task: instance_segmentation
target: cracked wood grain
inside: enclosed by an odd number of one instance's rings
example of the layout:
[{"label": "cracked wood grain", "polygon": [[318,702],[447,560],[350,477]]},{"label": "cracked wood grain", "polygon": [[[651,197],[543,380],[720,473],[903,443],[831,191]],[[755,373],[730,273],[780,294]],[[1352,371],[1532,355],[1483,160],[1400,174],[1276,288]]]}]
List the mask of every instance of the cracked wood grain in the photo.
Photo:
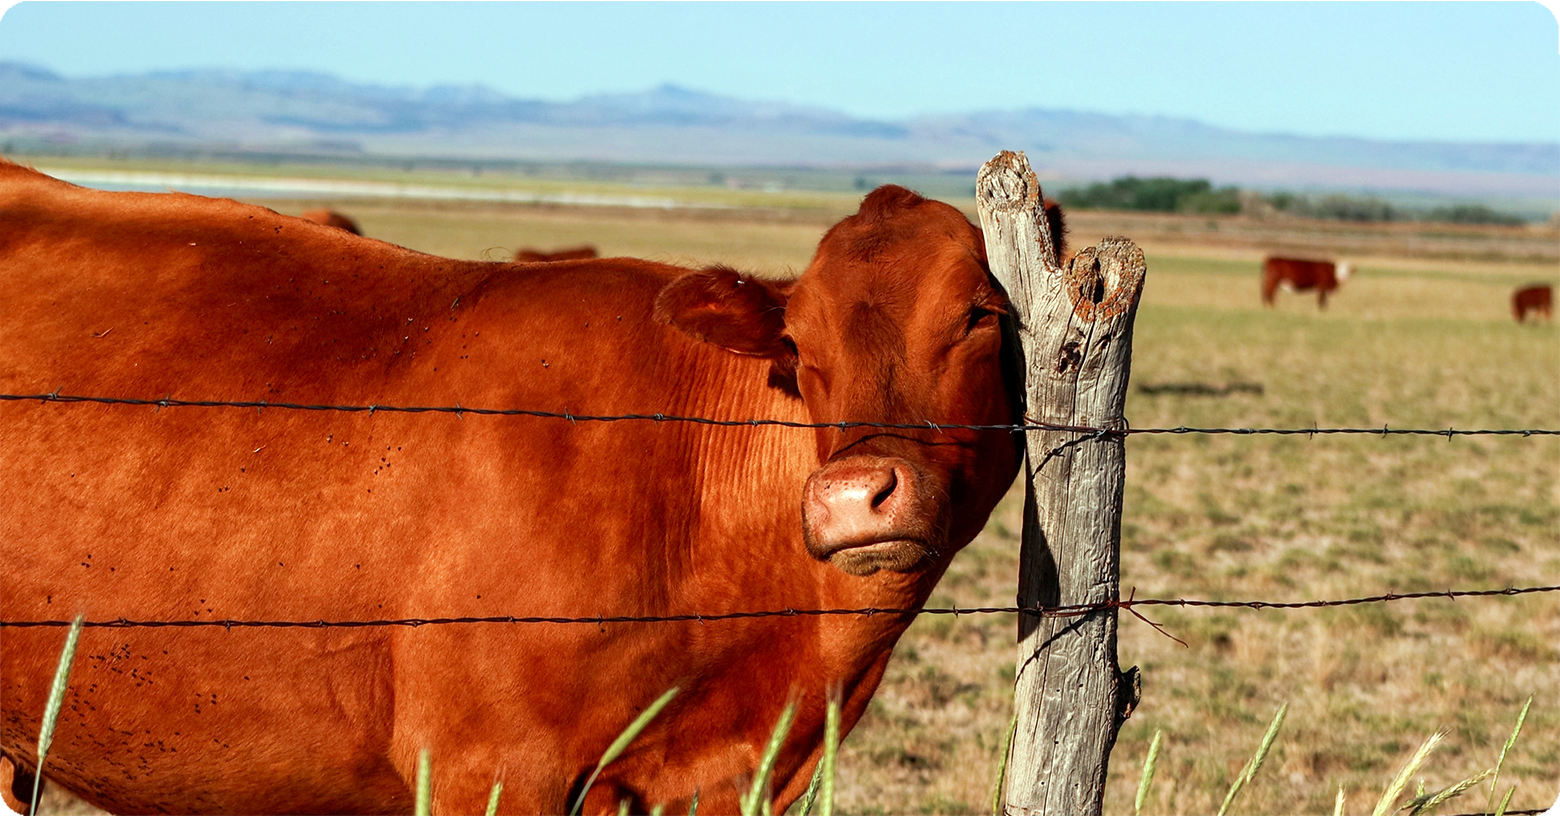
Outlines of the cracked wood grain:
[{"label": "cracked wood grain", "polygon": [[[1146,272],[1143,252],[1126,238],[1110,237],[1065,259],[1055,257],[1038,181],[1023,154],[1004,151],[980,169],[975,191],[991,270],[1014,306],[1007,339],[1017,344],[1026,419],[1042,423],[1118,430],[1125,427],[1122,413],[1128,384],[1133,323]],[[1081,617],[1049,618],[1021,615],[1015,697],[1017,728],[1006,776],[1003,812],[1017,816],[1081,816],[1101,813],[1108,758],[1122,720],[1136,702],[1135,677],[1119,673],[1116,654],[1116,609],[1107,609]],[[1026,434],[1028,480],[1018,594],[1020,607],[1102,603],[1119,597],[1119,540],[1125,465],[1123,436],[1040,430]]]}]

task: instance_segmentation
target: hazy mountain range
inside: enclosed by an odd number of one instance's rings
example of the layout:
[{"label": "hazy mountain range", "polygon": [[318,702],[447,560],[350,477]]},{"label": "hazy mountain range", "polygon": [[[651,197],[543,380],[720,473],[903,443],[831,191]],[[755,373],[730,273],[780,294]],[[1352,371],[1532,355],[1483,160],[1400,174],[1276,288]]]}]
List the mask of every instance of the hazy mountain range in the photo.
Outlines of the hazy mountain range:
[{"label": "hazy mountain range", "polygon": [[1029,108],[891,120],[862,119],[829,109],[728,98],[667,84],[644,92],[589,96],[565,103],[515,98],[481,85],[413,88],[358,84],[320,73],[201,70],[69,79],[37,66],[0,62],[0,140],[123,146],[211,146],[242,150],[546,161],[592,161],[710,166],[919,167],[974,168],[1001,149],[1024,150],[1044,177],[1078,181],[1128,174],[1210,178],[1214,183],[1289,189],[1328,188],[1481,196],[1560,198],[1560,143],[1391,142],[1352,138],[1320,138],[1234,131],[1184,119]]}]

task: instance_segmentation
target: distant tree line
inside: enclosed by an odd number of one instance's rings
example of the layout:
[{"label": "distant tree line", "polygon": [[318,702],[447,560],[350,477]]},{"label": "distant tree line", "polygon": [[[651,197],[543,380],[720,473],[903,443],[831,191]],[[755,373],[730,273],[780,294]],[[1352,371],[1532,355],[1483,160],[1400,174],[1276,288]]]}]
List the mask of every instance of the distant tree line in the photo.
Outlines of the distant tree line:
[{"label": "distant tree line", "polygon": [[1302,217],[1357,222],[1423,221],[1468,224],[1523,225],[1527,219],[1478,204],[1465,204],[1429,209],[1402,208],[1375,197],[1331,194],[1316,197],[1285,192],[1263,194],[1231,187],[1215,187],[1206,179],[1181,179],[1166,177],[1142,178],[1127,175],[1108,182],[1061,190],[1056,199],[1066,208],[1205,214],[1259,213],[1274,211]]},{"label": "distant tree line", "polygon": [[1238,189],[1231,187],[1214,189],[1209,181],[1203,179],[1185,180],[1166,177],[1146,178],[1127,176],[1105,183],[1096,183],[1087,187],[1062,190],[1057,199],[1063,206],[1082,209],[1105,209],[1138,211],[1234,214],[1242,210]]}]

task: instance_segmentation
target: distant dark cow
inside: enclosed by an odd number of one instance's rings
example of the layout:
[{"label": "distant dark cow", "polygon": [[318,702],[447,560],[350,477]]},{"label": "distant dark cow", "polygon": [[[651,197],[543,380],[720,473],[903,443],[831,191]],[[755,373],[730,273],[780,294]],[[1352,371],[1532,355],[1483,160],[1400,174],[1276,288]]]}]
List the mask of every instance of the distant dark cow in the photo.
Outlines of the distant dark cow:
[{"label": "distant dark cow", "polygon": [[1512,308],[1515,319],[1519,322],[1523,322],[1530,311],[1548,318],[1552,318],[1552,286],[1548,284],[1534,284],[1517,289],[1514,293],[1512,299]]},{"label": "distant dark cow", "polygon": [[[0,401],[0,616],[6,620],[367,621],[438,617],[714,615],[758,610],[919,607],[1013,481],[1021,458],[1016,436],[947,426],[1015,423],[1012,355],[999,322],[1010,308],[988,272],[982,234],[955,209],[896,187],[879,188],[823,236],[812,262],[795,282],[773,282],[721,267],[695,270],[624,258],[529,266],[449,260],[318,229],[255,206],[178,194],[109,193],[83,189],[0,162],[1,393],[269,401],[263,410]],[[408,813],[420,749],[430,749],[435,813],[482,813],[495,779],[504,783],[500,812],[563,813],[617,733],[668,687],[682,692],[589,789],[586,813],[651,810],[735,813],[782,707],[796,699],[798,715],[774,768],[775,813],[801,795],[822,752],[827,693],[839,690],[846,731],[860,719],[911,616],[883,614],[641,623],[466,623],[418,626],[86,628],[43,774],[54,783],[113,813]],[[0,658],[0,753],[23,774],[37,765],[35,740],[64,634],[59,628],[6,628]],[[577,415],[666,414],[736,420],[736,427],[679,422],[595,422],[473,414],[286,410],[276,403],[545,409]],[[915,428],[747,426],[750,417],[799,423],[888,422]]]},{"label": "distant dark cow", "polygon": [[549,262],[573,260],[593,259],[599,257],[596,248],[590,245],[560,249],[552,252],[544,252],[529,248],[520,249],[515,252],[514,261],[519,262]]},{"label": "distant dark cow", "polygon": [[317,209],[303,212],[300,217],[315,223],[344,230],[355,235],[362,235],[361,231],[353,219],[334,211],[326,209]]},{"label": "distant dark cow", "polygon": [[1296,290],[1308,290],[1313,288],[1317,291],[1319,307],[1325,308],[1329,292],[1338,288],[1351,274],[1351,266],[1347,263],[1336,264],[1332,262],[1274,257],[1270,257],[1265,260],[1263,267],[1262,296],[1265,305],[1273,307],[1275,293],[1280,287]]}]

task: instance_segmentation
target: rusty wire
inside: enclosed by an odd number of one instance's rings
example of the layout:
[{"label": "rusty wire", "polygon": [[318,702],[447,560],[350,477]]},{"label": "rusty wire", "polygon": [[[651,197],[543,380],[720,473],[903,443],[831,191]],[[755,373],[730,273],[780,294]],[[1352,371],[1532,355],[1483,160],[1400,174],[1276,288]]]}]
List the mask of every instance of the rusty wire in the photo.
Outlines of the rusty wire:
[{"label": "rusty wire", "polygon": [[187,400],[168,397],[154,399],[69,395],[56,392],[36,394],[0,394],[0,401],[38,401],[47,403],[120,405],[162,408],[232,408],[351,413],[432,413],[491,416],[520,416],[566,420],[572,423],[595,422],[648,421],[656,423],[686,423],[725,427],[754,427],[769,426],[802,429],[835,429],[868,428],[899,430],[957,430],[1028,432],[1047,431],[1085,434],[1094,439],[1135,435],[1175,435],[1198,434],[1237,435],[1299,435],[1432,436],[1451,438],[1458,436],[1560,436],[1560,429],[1435,429],[1369,428],[1235,428],[1193,427],[1133,428],[1125,426],[1100,428],[1038,421],[1026,417],[1023,424],[969,424],[925,422],[915,423],[889,423],[858,421],[819,423],[757,418],[741,419],[721,419],[664,414],[599,415],[529,409],[502,409],[460,406],[428,406],[309,404],[265,401]]},{"label": "rusty wire", "polygon": [[[84,628],[360,628],[399,626],[412,627],[459,624],[584,624],[601,626],[620,623],[704,623],[777,617],[884,616],[1023,614],[1044,618],[1082,617],[1106,609],[1123,609],[1140,616],[1133,608],[1141,606],[1163,606],[1281,610],[1335,607],[1422,599],[1509,596],[1560,592],[1560,585],[1484,590],[1451,590],[1384,594],[1353,598],[1292,602],[1189,599],[1115,599],[1102,602],[1044,607],[968,607],[783,609],[702,614],[696,613],[641,616],[611,615],[581,616],[505,616],[414,618],[371,620],[144,620],[112,619],[82,622]],[[70,627],[74,622],[70,620],[0,620],[0,628]]]}]

